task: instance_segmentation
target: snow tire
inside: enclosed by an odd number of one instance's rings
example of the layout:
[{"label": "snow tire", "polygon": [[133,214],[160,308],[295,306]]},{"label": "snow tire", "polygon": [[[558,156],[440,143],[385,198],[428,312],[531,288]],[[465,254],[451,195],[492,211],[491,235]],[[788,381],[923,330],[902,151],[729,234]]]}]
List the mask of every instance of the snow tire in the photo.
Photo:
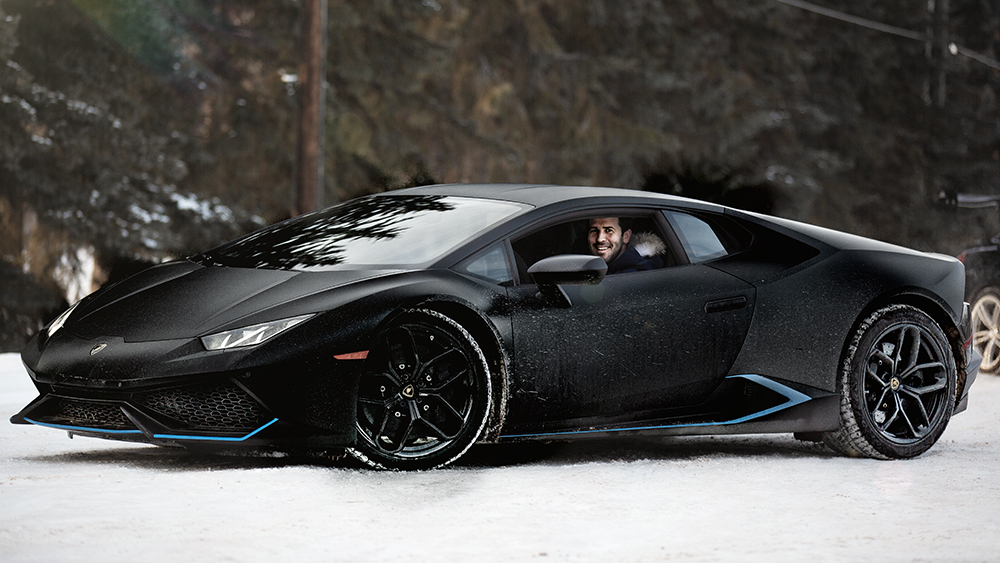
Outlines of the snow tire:
[{"label": "snow tire", "polygon": [[356,446],[347,452],[372,468],[398,470],[432,469],[448,465],[465,453],[480,437],[491,414],[492,392],[489,369],[484,353],[476,341],[459,323],[436,311],[419,309],[404,313],[379,335],[365,363],[359,385],[356,419],[357,435]]},{"label": "snow tire", "polygon": [[879,309],[862,321],[847,344],[840,376],[841,404],[840,411],[841,423],[838,430],[824,434],[824,442],[833,449],[847,456],[883,459],[911,458],[924,453],[938,440],[948,423],[954,409],[956,390],[956,366],[951,346],[941,327],[928,315],[915,307],[899,304]]}]

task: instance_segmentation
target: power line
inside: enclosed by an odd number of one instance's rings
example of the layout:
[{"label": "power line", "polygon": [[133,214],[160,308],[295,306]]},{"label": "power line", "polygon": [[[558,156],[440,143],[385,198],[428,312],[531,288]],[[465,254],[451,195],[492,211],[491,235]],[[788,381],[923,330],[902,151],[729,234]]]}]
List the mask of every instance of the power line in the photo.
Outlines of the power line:
[{"label": "power line", "polygon": [[965,56],[998,70],[1000,70],[1000,62],[997,61],[979,53],[972,51],[954,43],[949,43],[949,50],[953,55],[958,54]]},{"label": "power line", "polygon": [[[827,8],[801,0],[777,0],[778,2],[835,19],[863,27],[890,34],[924,42],[929,40],[926,34],[870,20]],[[949,49],[952,55],[962,55],[1000,71],[1000,61],[991,58],[951,42]]]},{"label": "power line", "polygon": [[831,18],[850,23],[871,29],[920,41],[926,41],[925,35],[921,33],[869,20],[799,0],[776,0],[779,2],[805,10],[820,14]]}]

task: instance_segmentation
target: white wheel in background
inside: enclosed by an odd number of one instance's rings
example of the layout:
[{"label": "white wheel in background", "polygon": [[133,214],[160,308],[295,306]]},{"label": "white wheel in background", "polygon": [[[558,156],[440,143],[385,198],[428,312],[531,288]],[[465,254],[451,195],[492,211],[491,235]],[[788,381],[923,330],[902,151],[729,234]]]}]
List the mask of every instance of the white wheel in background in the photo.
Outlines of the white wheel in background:
[{"label": "white wheel in background", "polygon": [[979,371],[986,373],[997,373],[1000,362],[1000,290],[991,287],[981,290],[974,301],[972,312],[973,346],[984,357]]}]

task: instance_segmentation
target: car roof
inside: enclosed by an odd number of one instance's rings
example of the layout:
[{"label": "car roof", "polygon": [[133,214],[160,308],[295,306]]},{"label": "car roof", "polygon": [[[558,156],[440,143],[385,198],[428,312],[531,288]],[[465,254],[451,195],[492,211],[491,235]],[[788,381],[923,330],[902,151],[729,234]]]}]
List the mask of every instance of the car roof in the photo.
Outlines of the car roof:
[{"label": "car roof", "polygon": [[563,210],[571,210],[577,205],[598,205],[612,207],[636,205],[660,205],[673,206],[690,211],[700,210],[721,213],[757,223],[799,239],[805,238],[841,249],[864,249],[923,254],[917,251],[864,237],[778,217],[732,209],[721,205],[683,197],[644,191],[607,187],[493,183],[495,184],[440,184],[390,191],[379,195],[405,194],[477,197],[526,204],[539,209],[551,206]]},{"label": "car roof", "polygon": [[717,207],[710,204],[685,198],[649,192],[619,188],[580,186],[569,186],[538,184],[501,184],[443,184],[403,189],[384,193],[388,195],[440,195],[473,197],[502,200],[526,204],[538,207],[587,199],[601,199],[616,200],[623,204],[628,204],[630,200],[638,203],[639,201],[680,204],[689,207],[693,204],[697,207]]}]

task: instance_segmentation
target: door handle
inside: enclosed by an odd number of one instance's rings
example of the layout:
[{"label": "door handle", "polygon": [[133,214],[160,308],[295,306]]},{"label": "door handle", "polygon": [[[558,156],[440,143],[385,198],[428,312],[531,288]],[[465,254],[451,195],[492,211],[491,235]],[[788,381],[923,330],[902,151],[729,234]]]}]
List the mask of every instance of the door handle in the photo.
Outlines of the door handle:
[{"label": "door handle", "polygon": [[746,296],[736,296],[712,301],[705,304],[705,312],[708,314],[716,313],[740,309],[746,306],[748,302]]}]

